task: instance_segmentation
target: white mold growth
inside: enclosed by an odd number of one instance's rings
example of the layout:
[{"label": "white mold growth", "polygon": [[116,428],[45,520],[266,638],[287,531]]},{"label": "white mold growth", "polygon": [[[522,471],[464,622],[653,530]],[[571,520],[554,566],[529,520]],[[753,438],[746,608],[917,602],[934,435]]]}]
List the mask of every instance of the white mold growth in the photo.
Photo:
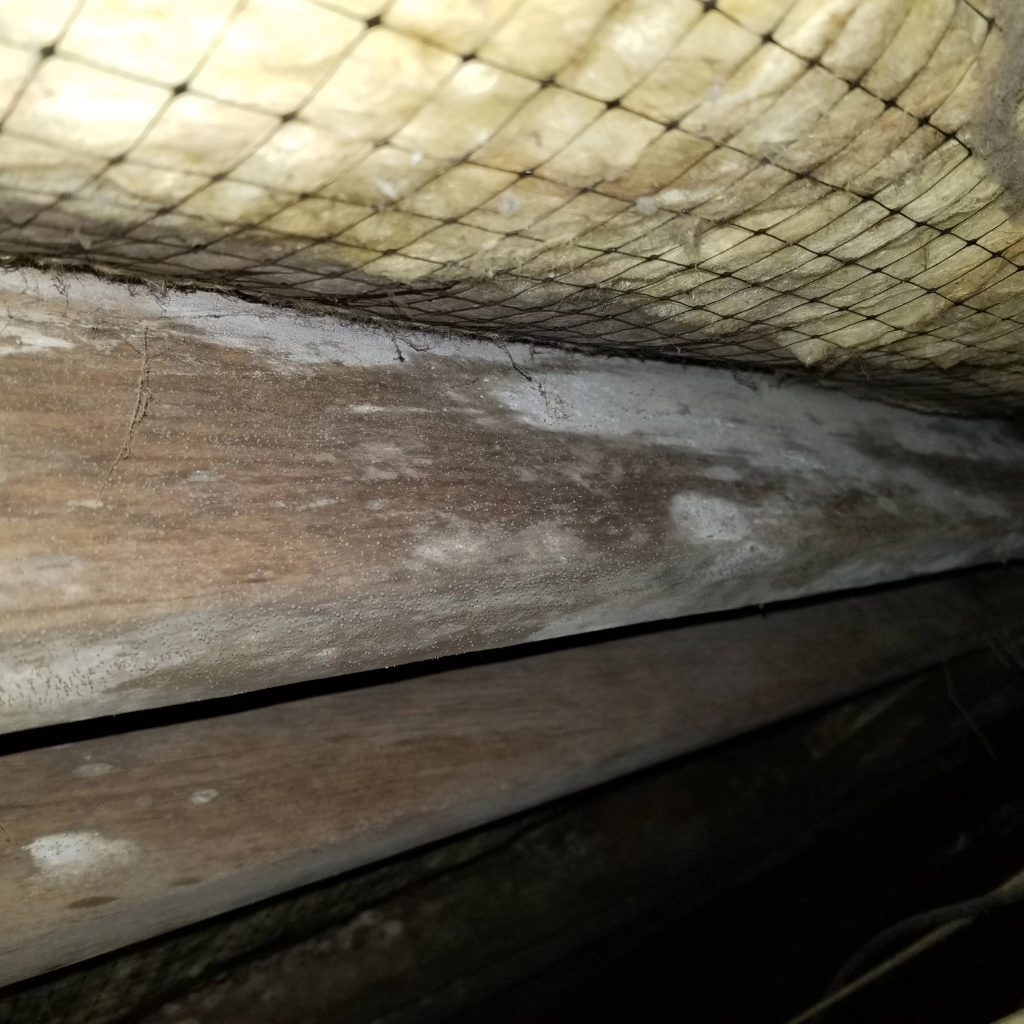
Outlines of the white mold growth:
[{"label": "white mold growth", "polygon": [[68,341],[43,334],[25,326],[18,326],[17,328],[5,331],[0,337],[0,356],[40,352],[56,349],[70,349],[74,346]]},{"label": "white mold growth", "polygon": [[708,495],[683,493],[675,496],[671,502],[671,514],[674,521],[687,536],[702,542],[732,542],[751,537],[752,528],[742,509],[734,503]]},{"label": "white mold growth", "polygon": [[96,874],[128,866],[138,858],[140,850],[137,843],[130,840],[108,838],[96,831],[77,831],[50,834],[36,838],[23,846],[31,857],[36,870],[43,881],[60,884],[75,883]]}]

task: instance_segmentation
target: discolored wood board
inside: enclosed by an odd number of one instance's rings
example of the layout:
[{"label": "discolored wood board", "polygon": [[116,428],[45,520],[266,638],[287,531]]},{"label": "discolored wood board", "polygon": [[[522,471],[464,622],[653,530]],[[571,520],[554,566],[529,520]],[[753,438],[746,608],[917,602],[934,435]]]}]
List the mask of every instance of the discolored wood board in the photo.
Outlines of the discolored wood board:
[{"label": "discolored wood board", "polygon": [[22,737],[8,737],[0,765],[0,902],[0,984],[24,978],[397,853],[700,747],[964,652],[997,638],[1010,649],[1024,634],[1024,566],[911,584],[758,614],[754,613],[405,678],[398,682],[328,693],[170,725],[75,738],[72,726],[35,749]]},{"label": "discolored wood board", "polygon": [[332,317],[275,309],[209,293],[156,293],[84,277],[53,277],[29,270],[0,272],[0,298],[7,314],[0,345],[0,731],[9,731],[637,622],[753,605],[1024,555],[1024,437],[1013,423],[923,416],[812,387],[702,368],[652,364],[357,326]]}]

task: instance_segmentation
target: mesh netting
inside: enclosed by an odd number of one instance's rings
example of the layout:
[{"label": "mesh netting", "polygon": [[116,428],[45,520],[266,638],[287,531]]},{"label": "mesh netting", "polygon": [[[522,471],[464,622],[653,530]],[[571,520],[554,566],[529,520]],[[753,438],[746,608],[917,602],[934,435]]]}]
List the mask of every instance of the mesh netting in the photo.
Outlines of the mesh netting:
[{"label": "mesh netting", "polygon": [[1019,74],[1019,0],[899,0],[0,0],[0,251],[10,260],[73,262],[115,273],[234,289],[266,300],[331,304],[349,313],[602,350],[802,369],[883,395],[948,408],[1023,408],[1024,397],[1024,219],[1014,207]]}]

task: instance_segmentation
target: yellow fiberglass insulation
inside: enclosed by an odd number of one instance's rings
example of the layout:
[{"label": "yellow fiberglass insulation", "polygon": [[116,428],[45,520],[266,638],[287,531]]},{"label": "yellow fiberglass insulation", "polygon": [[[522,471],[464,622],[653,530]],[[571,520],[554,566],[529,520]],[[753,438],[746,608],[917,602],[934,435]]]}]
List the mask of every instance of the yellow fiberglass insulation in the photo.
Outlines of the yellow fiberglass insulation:
[{"label": "yellow fiberglass insulation", "polygon": [[232,289],[278,301],[328,304],[347,313],[608,351],[803,370],[884,396],[941,407],[1010,410],[1024,406],[1024,171],[1018,119],[1024,63],[1024,5],[1015,0],[69,0],[0,0],[0,252],[5,260],[90,265],[106,273]]}]

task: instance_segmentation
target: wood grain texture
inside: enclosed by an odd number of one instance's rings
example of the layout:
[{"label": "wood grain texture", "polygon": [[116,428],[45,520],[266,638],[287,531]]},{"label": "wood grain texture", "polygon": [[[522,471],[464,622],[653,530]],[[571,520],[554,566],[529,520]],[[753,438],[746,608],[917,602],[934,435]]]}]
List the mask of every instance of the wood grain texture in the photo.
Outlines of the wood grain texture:
[{"label": "wood grain texture", "polygon": [[197,720],[20,750],[0,756],[0,904],[5,908],[0,943],[0,985],[45,971],[385,857],[683,753],[974,648],[988,637],[1024,635],[1024,569],[1017,566],[868,593],[481,664]]},{"label": "wood grain texture", "polygon": [[710,370],[593,357],[354,326],[336,318],[271,309],[208,293],[159,295],[85,277],[62,279],[27,271],[0,274],[0,295],[8,317],[0,343],[0,731],[8,731],[618,625],[752,605],[1024,555],[1024,437],[1013,423],[929,417],[809,387]]}]

